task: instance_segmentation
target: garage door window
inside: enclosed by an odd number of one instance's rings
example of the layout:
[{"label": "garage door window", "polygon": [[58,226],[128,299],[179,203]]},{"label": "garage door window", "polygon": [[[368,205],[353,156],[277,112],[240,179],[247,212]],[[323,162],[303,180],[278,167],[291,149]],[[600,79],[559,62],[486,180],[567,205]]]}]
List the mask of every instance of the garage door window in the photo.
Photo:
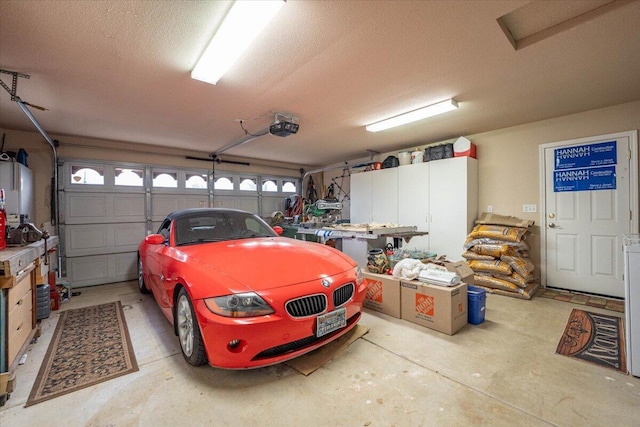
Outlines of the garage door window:
[{"label": "garage door window", "polygon": [[242,178],[240,184],[240,190],[243,191],[256,191],[257,189],[256,179],[254,178]]},{"label": "garage door window", "polygon": [[262,184],[262,191],[265,192],[277,192],[278,188],[276,180],[270,179],[263,179]]},{"label": "garage door window", "polygon": [[172,188],[177,188],[178,186],[177,173],[159,172],[153,172],[153,187]]},{"label": "garage door window", "polygon": [[207,189],[207,174],[192,174],[186,173],[186,188],[193,189]]},{"label": "garage door window", "polygon": [[217,190],[233,190],[234,188],[233,183],[233,179],[225,176],[217,178],[214,182],[214,189]]},{"label": "garage door window", "polygon": [[129,186],[142,187],[143,183],[144,171],[139,169],[114,168],[114,181],[115,185],[125,186]]},{"label": "garage door window", "polygon": [[90,168],[92,167],[78,166],[72,166],[71,171],[71,184],[83,184],[104,185],[104,168],[98,167]]},{"label": "garage door window", "polygon": [[282,190],[283,192],[292,193],[297,193],[297,189],[296,182],[294,181],[284,180],[283,182],[283,186]]}]

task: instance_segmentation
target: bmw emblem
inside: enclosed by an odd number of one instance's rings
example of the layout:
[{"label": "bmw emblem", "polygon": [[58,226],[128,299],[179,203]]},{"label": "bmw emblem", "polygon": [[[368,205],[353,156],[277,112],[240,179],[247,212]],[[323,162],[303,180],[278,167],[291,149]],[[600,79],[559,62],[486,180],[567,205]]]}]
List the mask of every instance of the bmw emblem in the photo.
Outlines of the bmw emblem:
[{"label": "bmw emblem", "polygon": [[321,283],[323,287],[328,288],[330,287],[331,283],[330,281],[326,279],[322,279]]}]

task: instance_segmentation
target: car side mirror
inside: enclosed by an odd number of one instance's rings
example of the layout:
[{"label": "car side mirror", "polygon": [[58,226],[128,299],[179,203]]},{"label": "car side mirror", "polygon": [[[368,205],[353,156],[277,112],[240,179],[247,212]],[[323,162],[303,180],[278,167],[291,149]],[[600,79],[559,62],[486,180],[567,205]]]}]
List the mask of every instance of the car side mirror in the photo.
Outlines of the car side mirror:
[{"label": "car side mirror", "polygon": [[273,229],[278,235],[282,235],[284,231],[284,229],[280,226],[274,226]]},{"label": "car side mirror", "polygon": [[163,235],[159,234],[151,234],[145,237],[145,241],[147,244],[156,245],[164,244],[165,242],[165,238]]}]

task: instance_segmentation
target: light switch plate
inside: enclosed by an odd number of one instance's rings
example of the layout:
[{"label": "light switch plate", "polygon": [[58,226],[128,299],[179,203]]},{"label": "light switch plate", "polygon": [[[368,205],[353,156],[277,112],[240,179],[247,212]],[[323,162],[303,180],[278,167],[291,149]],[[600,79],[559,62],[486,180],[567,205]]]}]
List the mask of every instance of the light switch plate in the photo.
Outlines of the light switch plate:
[{"label": "light switch plate", "polygon": [[528,213],[533,213],[537,212],[537,205],[535,204],[524,204],[523,207],[523,212]]}]

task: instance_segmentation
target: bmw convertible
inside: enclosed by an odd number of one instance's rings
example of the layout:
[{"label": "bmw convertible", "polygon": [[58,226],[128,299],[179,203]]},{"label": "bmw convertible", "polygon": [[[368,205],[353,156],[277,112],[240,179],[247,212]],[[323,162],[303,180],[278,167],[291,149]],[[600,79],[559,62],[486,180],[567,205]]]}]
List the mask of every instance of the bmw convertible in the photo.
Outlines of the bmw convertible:
[{"label": "bmw convertible", "polygon": [[147,235],[138,248],[138,282],[141,293],[152,293],[162,312],[173,326],[185,360],[192,365],[209,364],[219,368],[242,369],[271,365],[302,355],[334,340],[355,327],[361,316],[366,289],[359,267],[351,258],[329,246],[280,236],[282,228],[277,226],[273,228],[258,216],[241,210],[210,208],[177,210],[166,217],[155,234]]}]

